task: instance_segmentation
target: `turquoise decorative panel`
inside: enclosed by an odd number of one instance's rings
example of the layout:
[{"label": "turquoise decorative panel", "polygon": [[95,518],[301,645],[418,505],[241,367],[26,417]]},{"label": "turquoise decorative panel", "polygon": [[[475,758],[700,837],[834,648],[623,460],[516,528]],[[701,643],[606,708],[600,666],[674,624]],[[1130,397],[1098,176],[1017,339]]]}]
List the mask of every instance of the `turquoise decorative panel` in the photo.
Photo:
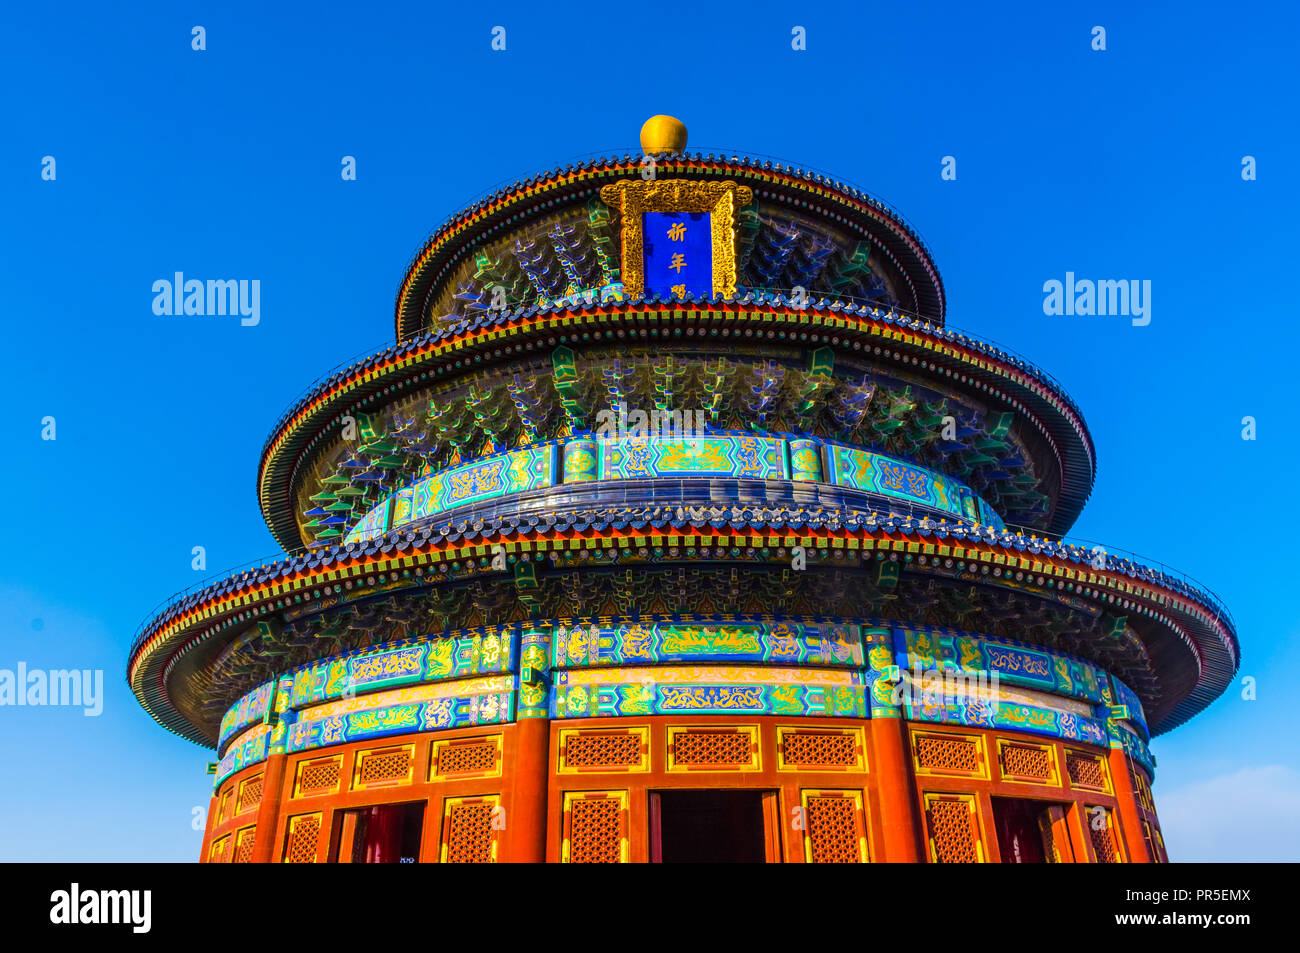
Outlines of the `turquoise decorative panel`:
[{"label": "turquoise decorative panel", "polygon": [[894,659],[894,637],[892,629],[881,626],[860,626],[860,633],[864,646],[867,662],[864,673],[871,718],[885,717],[894,718],[901,716],[901,709],[894,697],[893,687],[898,668]]},{"label": "turquoise decorative panel", "polygon": [[1007,640],[995,641],[955,630],[915,627],[896,627],[896,665],[915,673],[933,669],[973,673],[997,673],[1000,681],[1098,704],[1103,703],[1104,673],[1084,660]]},{"label": "turquoise decorative panel", "polygon": [[271,734],[271,728],[262,724],[237,739],[238,743],[231,746],[218,763],[214,785],[219,785],[224,779],[245,768],[266,760]]},{"label": "turquoise decorative panel", "polygon": [[297,670],[293,675],[292,707],[296,709],[347,695],[481,674],[500,673],[513,671],[514,633],[483,630],[460,636],[394,643],[377,650],[341,657]]},{"label": "turquoise decorative panel", "polygon": [[1109,741],[1110,747],[1122,749],[1129,758],[1141,765],[1154,777],[1155,765],[1154,759],[1146,742],[1133,731],[1122,724],[1111,722],[1112,728]]},{"label": "turquoise decorative panel", "polygon": [[702,476],[763,479],[789,479],[784,439],[737,434],[712,434],[700,436],[669,436],[635,435],[599,440],[599,479],[630,479],[669,476]]},{"label": "turquoise decorative panel", "polygon": [[780,665],[862,666],[865,657],[855,624],[737,621],[693,621],[685,622],[630,622],[614,624],[562,625],[553,627],[551,664],[556,668],[578,668],[596,666],[700,661],[704,662],[741,661]]},{"label": "turquoise decorative panel", "polygon": [[557,449],[555,445],[526,448],[427,477],[412,487],[410,520],[421,519],[455,506],[512,493],[553,485],[555,481]]},{"label": "turquoise decorative panel", "polygon": [[790,439],[789,443],[791,479],[799,481],[822,482],[823,472],[820,446],[819,442],[809,439]]},{"label": "turquoise decorative panel", "polygon": [[[1029,732],[1102,746],[1108,743],[1107,725],[1101,716],[1108,692],[1104,674],[1086,661],[1007,640],[996,641],[954,630],[902,626],[894,628],[895,661],[902,674],[900,698],[905,714],[910,720]],[[993,688],[1004,684],[1062,697],[1059,709],[1006,698],[1006,690],[998,688],[1001,698],[992,696]]]},{"label": "turquoise decorative panel", "polygon": [[1000,517],[962,483],[930,469],[901,461],[883,454],[835,444],[827,444],[828,481],[833,484],[923,505],[966,519],[975,517],[970,505],[973,501],[979,505],[980,520],[1000,530],[1004,525]]},{"label": "turquoise decorative panel", "polygon": [[1126,709],[1128,720],[1136,726],[1144,739],[1149,740],[1150,736],[1149,728],[1146,722],[1143,707],[1141,701],[1124,682],[1112,675],[1110,679],[1115,693],[1113,701],[1114,705]]},{"label": "turquoise decorative panel", "polygon": [[227,711],[221,720],[218,741],[218,750],[222,750],[226,742],[237,733],[250,725],[265,721],[270,709],[276,683],[272,681],[262,685],[243,696],[234,706]]},{"label": "turquoise decorative panel", "polygon": [[564,459],[563,482],[566,484],[591,481],[597,479],[597,444],[594,438],[585,437],[569,441],[564,446]]},{"label": "turquoise decorative panel", "polygon": [[551,640],[550,631],[525,628],[520,637],[519,695],[518,714],[519,719],[542,717],[547,717],[549,713],[548,703],[550,695],[551,668],[549,647]]},{"label": "turquoise decorative panel", "polygon": [[662,681],[610,682],[578,682],[573,672],[557,672],[551,716],[555,718],[613,717],[688,713],[695,714],[742,714],[811,717],[867,717],[863,686],[857,678],[844,685],[817,685],[813,684],[674,680],[690,673],[689,669],[684,673],[666,669],[655,672]]},{"label": "turquoise decorative panel", "polygon": [[389,515],[391,507],[391,499],[384,501],[367,512],[363,518],[348,531],[344,538],[344,543],[366,541],[383,535],[389,528]]},{"label": "turquoise decorative panel", "polygon": [[567,621],[542,625],[527,622],[462,630],[453,635],[410,639],[321,661],[287,673],[243,696],[222,718],[219,779],[266,758],[269,751],[291,753],[365,738],[510,721],[517,717],[588,718],[690,713],[834,717],[907,717],[916,721],[1025,732],[1125,750],[1138,763],[1153,769],[1139,699],[1130,689],[1084,660],[1015,641],[926,626],[811,618],[659,616]]},{"label": "turquoise decorative panel", "polygon": [[998,530],[1003,530],[1005,525],[1001,517],[981,498],[976,497],[976,502],[978,503],[979,515],[979,522],[993,527]]},{"label": "turquoise decorative panel", "polygon": [[331,703],[306,712],[289,727],[286,752],[291,754],[320,747],[404,733],[442,730],[481,725],[502,724],[513,720],[515,680],[512,676],[493,676],[437,685],[426,685]]}]

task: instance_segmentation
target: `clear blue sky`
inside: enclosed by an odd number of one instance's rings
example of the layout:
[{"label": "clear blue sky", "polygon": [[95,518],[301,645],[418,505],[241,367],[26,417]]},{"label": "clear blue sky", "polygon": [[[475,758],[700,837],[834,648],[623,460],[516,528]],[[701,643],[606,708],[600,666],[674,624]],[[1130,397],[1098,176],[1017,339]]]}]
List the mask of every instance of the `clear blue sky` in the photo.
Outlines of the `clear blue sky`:
[{"label": "clear blue sky", "polygon": [[[406,262],[430,230],[481,191],[586,153],[635,150],[640,122],[653,113],[675,114],[689,125],[691,145],[770,155],[830,171],[895,204],[927,240],[946,281],[950,323],[1026,355],[1060,379],[1084,411],[1098,446],[1098,484],[1075,534],[1146,554],[1204,581],[1232,607],[1258,700],[1231,691],[1190,724],[1156,741],[1156,798],[1174,860],[1300,857],[1300,757],[1291,674],[1300,668],[1288,481],[1295,478],[1297,124],[1297,16],[1293,4],[1097,3],[1009,4],[698,4],[686,10],[639,5],[439,4],[182,4],[5,5],[0,17],[0,277],[8,539],[0,554],[0,667],[103,669],[106,697],[100,718],[61,708],[0,708],[0,859],[197,859],[191,809],[208,804],[210,753],[163,731],[139,708],[124,683],[124,656],[140,619],[165,595],[196,582],[190,548],[205,545],[211,572],[277,551],[254,501],[256,457],[278,414],[314,379],[343,360],[391,341],[393,296]],[[261,279],[261,322],[153,315],[151,284],[179,270],[192,277]],[[1069,271],[1082,277],[1151,279],[1153,321],[1044,316],[1042,284]],[[340,180],[341,156],[357,157],[357,182]],[[1241,440],[1242,416],[1258,418],[1258,440]],[[957,157],[957,181],[940,180],[944,155]],[[1244,155],[1257,157],[1258,181],[1241,180]],[[1107,51],[1090,50],[1093,26],[1107,28]],[[192,26],[207,28],[207,51],[191,50]],[[791,50],[792,27],[807,28],[807,51]],[[507,51],[489,49],[495,25],[506,27]],[[40,439],[44,416],[57,418],[57,440]],[[45,155],[56,157],[56,180],[41,180]]]}]

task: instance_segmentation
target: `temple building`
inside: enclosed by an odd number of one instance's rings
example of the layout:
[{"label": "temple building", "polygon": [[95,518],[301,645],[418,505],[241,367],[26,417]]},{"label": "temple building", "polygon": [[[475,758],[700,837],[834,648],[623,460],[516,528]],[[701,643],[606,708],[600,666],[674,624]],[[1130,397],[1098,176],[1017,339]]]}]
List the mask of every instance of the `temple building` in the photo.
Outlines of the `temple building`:
[{"label": "temple building", "polygon": [[1240,663],[1234,623],[1215,596],[1178,575],[1064,539],[1093,489],[1095,448],[1079,409],[1048,373],[981,340],[945,329],[945,289],[930,251],[893,208],[843,183],[764,159],[686,152],[686,128],[665,116],[643,126],[640,153],[576,163],[514,183],[451,217],[417,251],[396,296],[394,344],[314,385],[273,427],[257,466],[261,515],[287,556],[184,594],[143,625],[128,657],[128,684],[159,724],[216,752],[214,789],[200,858],[206,862],[680,862],[684,861],[1145,862],[1168,860],[1152,795],[1151,737],[1179,726],[1225,691]]}]

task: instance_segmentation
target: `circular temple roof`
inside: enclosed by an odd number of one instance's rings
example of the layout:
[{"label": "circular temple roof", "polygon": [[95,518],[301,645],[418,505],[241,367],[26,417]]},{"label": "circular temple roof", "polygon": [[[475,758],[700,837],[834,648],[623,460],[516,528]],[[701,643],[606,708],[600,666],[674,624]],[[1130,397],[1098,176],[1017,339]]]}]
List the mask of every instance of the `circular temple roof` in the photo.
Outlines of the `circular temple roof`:
[{"label": "circular temple roof", "polygon": [[1006,352],[968,336],[889,311],[832,302],[795,307],[780,297],[743,295],[725,302],[642,301],[593,305],[578,303],[468,318],[411,337],[320,382],[281,417],[264,446],[258,473],[258,499],[269,528],[288,553],[306,546],[296,516],[297,489],[310,470],[317,452],[340,432],[345,416],[371,412],[448,376],[492,366],[514,356],[550,353],[560,343],[589,348],[599,342],[707,340],[719,348],[754,340],[755,333],[767,340],[815,348],[826,344],[838,352],[891,365],[943,389],[974,395],[1025,420],[1025,439],[1034,443],[1049,468],[1052,505],[1035,529],[1062,535],[1073,524],[1091,491],[1096,471],[1093,443],[1079,409],[1047,373]]},{"label": "circular temple roof", "polygon": [[933,258],[918,234],[887,204],[831,178],[768,160],[698,154],[651,156],[633,155],[587,160],[529,178],[497,192],[453,216],[428,239],[415,256],[401,284],[396,301],[396,335],[400,342],[430,327],[435,302],[451,289],[446,286],[481,246],[514,236],[529,221],[599,201],[601,187],[620,179],[640,178],[650,161],[657,179],[730,180],[752,189],[755,203],[803,216],[835,232],[868,241],[875,256],[898,278],[894,291],[901,308],[942,326],[946,306],[942,282]]},{"label": "circular temple roof", "polygon": [[[1181,577],[1056,539],[1076,520],[1096,478],[1095,448],[1078,408],[1052,376],[1010,353],[944,326],[946,297],[934,260],[918,235],[888,205],[826,176],[741,156],[685,154],[685,127],[670,117],[653,117],[641,132],[647,153],[580,162],[518,182],[455,214],[422,245],[401,281],[395,312],[397,343],[317,383],[280,418],[263,448],[256,482],[262,515],[289,557],[183,593],[142,626],[131,649],[127,680],[142,705],[164,726],[200,744],[216,744],[220,715],[250,686],[341,644],[339,631],[379,640],[444,619],[516,622],[540,604],[552,619],[564,616],[570,573],[616,588],[639,574],[666,582],[688,572],[728,593],[764,594],[763,612],[941,621],[1073,652],[1123,679],[1140,698],[1153,734],[1172,729],[1208,705],[1227,688],[1240,662],[1233,621],[1213,595]],[[599,381],[611,357],[631,348],[711,360],[718,371],[766,356],[797,381],[800,412],[848,394],[864,406],[884,395],[877,424],[931,426],[942,414],[965,414],[967,444],[951,453],[999,500],[1033,497],[1022,533],[968,522],[906,517],[817,483],[786,499],[780,481],[723,492],[702,502],[682,481],[638,481],[617,500],[574,490],[563,505],[524,507],[476,503],[345,545],[304,538],[302,501],[327,482],[365,501],[367,492],[335,470],[345,420],[391,416],[396,423],[363,444],[375,463],[412,473],[412,461],[394,456],[393,434],[410,435],[427,425],[396,412],[466,385],[474,402],[493,388],[533,386],[523,377],[565,352]],[[619,276],[620,211],[601,202],[602,187],[642,178],[727,181],[754,200],[735,221],[735,294],[625,296]],[[492,572],[482,555],[497,544],[536,568],[533,592],[517,593],[511,573]],[[809,571],[770,589],[785,564],[780,554],[796,540],[810,551]],[[461,461],[418,435],[422,472]],[[484,305],[484,291],[509,285],[505,304]],[[882,559],[899,564],[884,589]],[[485,447],[511,446],[487,428]],[[557,442],[529,425],[527,440]]]}]

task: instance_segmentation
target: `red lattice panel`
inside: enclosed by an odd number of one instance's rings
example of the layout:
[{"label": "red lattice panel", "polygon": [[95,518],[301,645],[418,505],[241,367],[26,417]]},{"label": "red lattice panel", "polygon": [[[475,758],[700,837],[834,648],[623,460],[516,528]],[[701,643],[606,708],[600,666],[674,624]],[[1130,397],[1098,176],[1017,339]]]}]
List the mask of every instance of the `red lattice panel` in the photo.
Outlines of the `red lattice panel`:
[{"label": "red lattice panel", "polygon": [[1110,822],[1111,820],[1109,812],[1107,812],[1105,825],[1099,828],[1095,826],[1090,815],[1088,825],[1090,837],[1096,857],[1098,863],[1118,863],[1118,857]]},{"label": "red lattice panel", "polygon": [[635,767],[641,763],[641,736],[637,733],[600,731],[567,736],[565,744],[564,766],[571,768],[623,767]]},{"label": "red lattice panel", "polygon": [[491,863],[493,839],[492,822],[493,805],[489,802],[454,804],[449,811],[446,861],[452,863]]},{"label": "red lattice panel", "polygon": [[243,813],[257,807],[262,797],[264,777],[259,775],[257,778],[244,782],[240,789],[237,809],[236,813]]},{"label": "red lattice panel", "polygon": [[290,829],[285,850],[285,863],[314,863],[316,859],[317,842],[321,826],[321,819],[319,815],[305,815],[290,819]]},{"label": "red lattice panel", "polygon": [[857,738],[853,735],[816,732],[790,732],[782,736],[782,750],[785,763],[795,766],[810,767],[820,766],[837,767],[854,767],[857,763]]},{"label": "red lattice panel", "polygon": [[227,852],[230,842],[230,835],[225,835],[212,843],[209,856],[209,863],[224,863],[228,861]]},{"label": "red lattice panel", "polygon": [[302,768],[299,780],[299,794],[307,794],[332,790],[338,785],[341,766],[341,759],[335,758],[330,760],[311,763]]},{"label": "red lattice panel", "polygon": [[362,756],[357,782],[365,785],[406,780],[410,775],[412,761],[410,750],[401,749],[396,751],[371,753]]},{"label": "red lattice panel", "polygon": [[930,832],[938,862],[947,863],[976,863],[979,859],[968,803],[961,800],[941,800],[930,802],[928,813]]},{"label": "red lattice panel", "polygon": [[496,764],[497,746],[494,741],[457,745],[449,745],[438,749],[436,772],[441,775],[446,774],[477,773],[491,771]]},{"label": "red lattice panel", "polygon": [[731,731],[685,731],[674,735],[674,759],[676,764],[694,766],[748,766],[751,762],[751,739],[747,733]]},{"label": "red lattice panel", "polygon": [[1001,752],[1003,770],[1005,774],[1035,780],[1046,781],[1052,779],[1053,773],[1050,753],[1046,750],[1036,746],[1010,744],[1002,747]]},{"label": "red lattice panel", "polygon": [[570,863],[618,863],[621,858],[621,810],[619,801],[612,798],[584,798],[572,802],[570,808]]},{"label": "red lattice panel", "polygon": [[1100,758],[1092,755],[1067,750],[1065,758],[1066,772],[1072,785],[1093,788],[1100,790],[1105,790],[1105,774]]},{"label": "red lattice panel", "polygon": [[967,773],[977,773],[980,767],[977,743],[973,740],[960,738],[942,737],[924,735],[915,738],[915,750],[919,766],[926,769]]},{"label": "red lattice panel", "polygon": [[233,863],[247,863],[251,862],[256,832],[254,826],[241,829],[238,833],[233,859]]},{"label": "red lattice panel", "polygon": [[859,863],[863,860],[861,856],[856,804],[851,798],[821,796],[808,798],[806,820],[812,858],[815,863]]}]

